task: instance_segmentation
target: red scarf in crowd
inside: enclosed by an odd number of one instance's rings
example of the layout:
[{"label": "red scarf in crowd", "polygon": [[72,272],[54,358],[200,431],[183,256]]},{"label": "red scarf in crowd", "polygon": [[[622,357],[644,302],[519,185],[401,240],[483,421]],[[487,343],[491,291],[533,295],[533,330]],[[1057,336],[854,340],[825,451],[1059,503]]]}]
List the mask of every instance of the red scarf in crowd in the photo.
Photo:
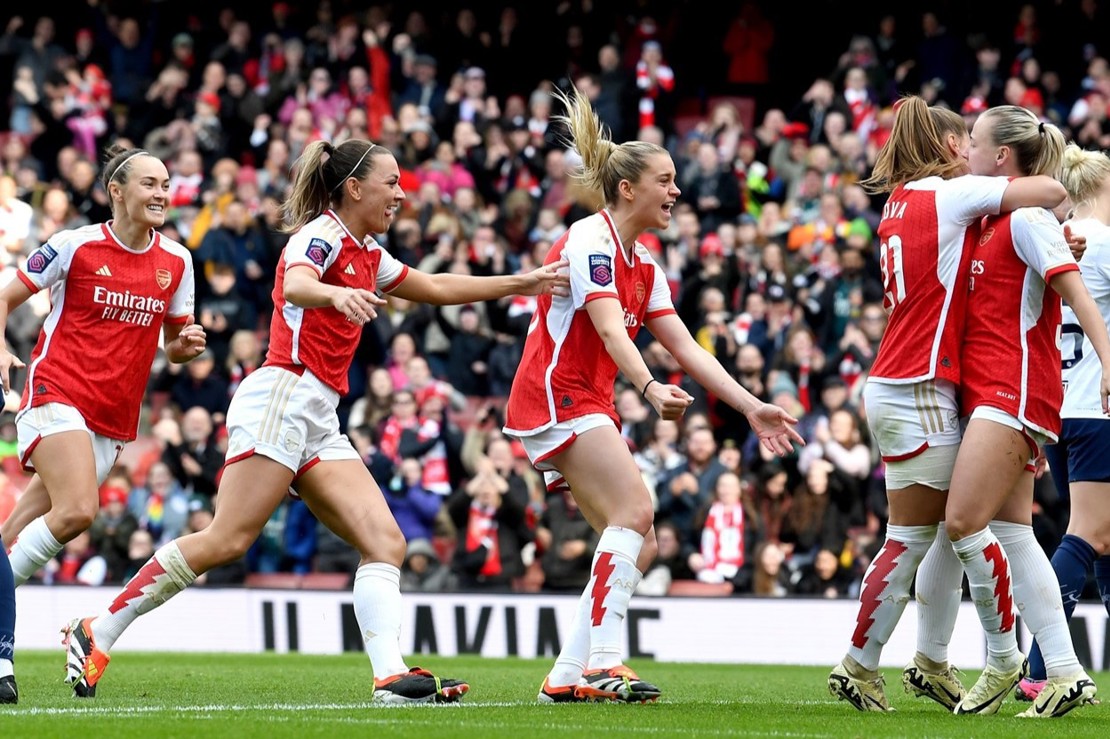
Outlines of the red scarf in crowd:
[{"label": "red scarf in crowd", "polygon": [[501,574],[501,565],[498,540],[498,524],[495,518],[497,509],[491,506],[485,506],[474,500],[470,506],[467,531],[466,548],[468,552],[473,552],[485,543],[489,546],[485,563],[481,568],[479,574],[488,577],[494,577]]}]

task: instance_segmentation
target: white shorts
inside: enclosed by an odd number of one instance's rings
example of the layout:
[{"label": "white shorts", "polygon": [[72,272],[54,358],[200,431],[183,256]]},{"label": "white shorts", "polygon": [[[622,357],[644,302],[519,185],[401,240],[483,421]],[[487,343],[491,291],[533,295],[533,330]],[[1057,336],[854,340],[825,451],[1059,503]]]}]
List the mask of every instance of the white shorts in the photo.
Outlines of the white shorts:
[{"label": "white shorts", "polygon": [[617,428],[612,418],[605,414],[595,413],[557,423],[535,435],[518,437],[523,445],[534,468],[543,473],[548,493],[567,488],[567,484],[563,476],[546,461],[569,447],[579,435],[592,429],[607,426]]},{"label": "white shorts", "polygon": [[30,456],[42,438],[58,433],[72,431],[84,431],[89,434],[92,445],[98,485],[103,483],[111,469],[115,464],[126,443],[125,441],[113,439],[89,430],[83,417],[76,408],[62,403],[52,402],[36,407],[22,409],[16,416],[18,455],[25,470],[34,471]]},{"label": "white shorts", "polygon": [[1021,420],[1009,413],[1000,409],[988,406],[978,406],[972,411],[970,419],[985,419],[1018,431],[1022,434],[1030,448],[1031,456],[1026,468],[1031,471],[1035,471],[1036,460],[1046,443],[1055,443],[1057,440],[1040,431],[1025,425]]},{"label": "white shorts", "polygon": [[891,384],[868,380],[865,386],[863,396],[869,426],[886,466],[887,489],[900,489],[912,484],[920,484],[946,491],[950,487],[952,472],[962,436],[955,385],[947,381],[927,381],[910,384]]},{"label": "white shorts", "polygon": [[306,369],[302,375],[277,367],[265,366],[248,375],[235,392],[227,413],[228,445],[225,464],[231,464],[256,453],[279,462],[299,476],[320,461],[359,460],[359,455],[347,437],[340,432],[337,412],[338,394]]}]

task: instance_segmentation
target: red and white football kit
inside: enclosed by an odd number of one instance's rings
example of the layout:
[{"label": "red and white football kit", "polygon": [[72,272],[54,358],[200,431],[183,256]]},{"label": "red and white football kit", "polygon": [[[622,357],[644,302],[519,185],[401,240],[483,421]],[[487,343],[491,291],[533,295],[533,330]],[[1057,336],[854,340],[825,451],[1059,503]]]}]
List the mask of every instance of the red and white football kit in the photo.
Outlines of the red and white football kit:
[{"label": "red and white football kit", "polygon": [[85,428],[93,435],[98,468],[113,461],[123,443],[136,438],[140,409],[164,323],[185,324],[194,311],[194,280],[191,255],[185,247],[155,232],[144,250],[134,251],[123,245],[107,224],[94,224],[58,233],[31,254],[17,276],[31,291],[50,290],[51,308],[32,354],[18,418],[20,456],[26,466],[39,438],[56,432]]},{"label": "red and white football kit", "polygon": [[[666,278],[645,247],[636,242],[629,252],[621,242],[610,212],[603,210],[575,223],[550,249],[545,263],[568,259],[571,296],[540,295],[507,405],[505,433],[521,439],[536,469],[549,469],[542,462],[570,445],[579,433],[603,423],[620,424],[614,402],[614,384],[618,371],[584,307],[594,299],[619,299],[629,336],[635,338],[645,321],[675,312]],[[554,475],[548,475],[549,489],[555,485]]]},{"label": "red and white football kit", "polygon": [[962,357],[963,373],[961,413],[968,417],[983,408],[996,410],[1017,421],[1031,442],[1056,441],[1060,428],[1060,410],[1063,398],[1058,332],[1061,320],[1061,299],[1047,284],[1056,274],[1079,269],[1068,247],[1061,225],[1050,211],[1040,208],[1022,208],[1012,213],[984,219],[982,233],[972,252],[971,283]]},{"label": "red and white football kit", "polygon": [[405,278],[408,269],[369,237],[364,244],[354,237],[331,209],[299,229],[285,245],[275,279],[269,349],[263,366],[245,378],[233,398],[227,414],[228,440],[227,464],[259,452],[300,474],[320,460],[355,459],[359,456],[340,429],[336,409],[340,396],[348,392],[348,372],[363,329],[330,307],[305,309],[287,302],[283,296],[284,278],[289,268],[303,265],[315,270],[324,284],[371,290],[395,288]]},{"label": "red and white football kit", "polygon": [[931,448],[951,447],[953,454],[960,439],[956,387],[960,381],[959,350],[964,317],[970,256],[968,238],[977,234],[981,216],[998,212],[1008,179],[967,175],[947,180],[935,176],[898,186],[889,196],[878,228],[884,291],[884,306],[890,318],[863,394],[871,428],[881,453],[888,466],[888,483],[893,489],[917,482],[946,490],[952,460],[936,460],[920,471],[904,464]]}]

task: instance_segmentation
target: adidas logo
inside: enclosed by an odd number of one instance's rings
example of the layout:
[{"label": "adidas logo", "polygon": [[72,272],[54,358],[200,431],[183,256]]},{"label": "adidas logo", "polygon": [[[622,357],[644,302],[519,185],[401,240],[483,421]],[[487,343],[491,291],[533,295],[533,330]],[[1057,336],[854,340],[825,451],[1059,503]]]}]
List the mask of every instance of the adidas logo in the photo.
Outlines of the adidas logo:
[{"label": "adidas logo", "polygon": [[350,275],[355,275],[356,273],[353,264],[348,264],[344,270],[344,273]]},{"label": "adidas logo", "polygon": [[112,273],[107,265],[105,264],[94,273],[99,276],[110,277],[112,276]]}]

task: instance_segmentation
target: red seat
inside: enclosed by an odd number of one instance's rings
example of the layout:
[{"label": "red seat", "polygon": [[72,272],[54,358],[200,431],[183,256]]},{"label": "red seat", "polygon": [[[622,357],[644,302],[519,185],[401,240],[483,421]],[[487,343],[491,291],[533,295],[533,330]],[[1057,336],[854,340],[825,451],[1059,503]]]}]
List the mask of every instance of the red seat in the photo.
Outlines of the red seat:
[{"label": "red seat", "polygon": [[300,587],[304,589],[327,590],[347,590],[351,581],[351,575],[348,573],[315,572],[303,575],[301,580]]},{"label": "red seat", "polygon": [[731,595],[734,589],[732,582],[714,583],[706,583],[696,580],[674,580],[671,585],[667,595],[678,596],[703,597],[719,597]]},{"label": "red seat", "polygon": [[252,573],[248,575],[245,580],[245,585],[252,588],[273,589],[300,589],[303,575],[292,573],[278,573]]}]

